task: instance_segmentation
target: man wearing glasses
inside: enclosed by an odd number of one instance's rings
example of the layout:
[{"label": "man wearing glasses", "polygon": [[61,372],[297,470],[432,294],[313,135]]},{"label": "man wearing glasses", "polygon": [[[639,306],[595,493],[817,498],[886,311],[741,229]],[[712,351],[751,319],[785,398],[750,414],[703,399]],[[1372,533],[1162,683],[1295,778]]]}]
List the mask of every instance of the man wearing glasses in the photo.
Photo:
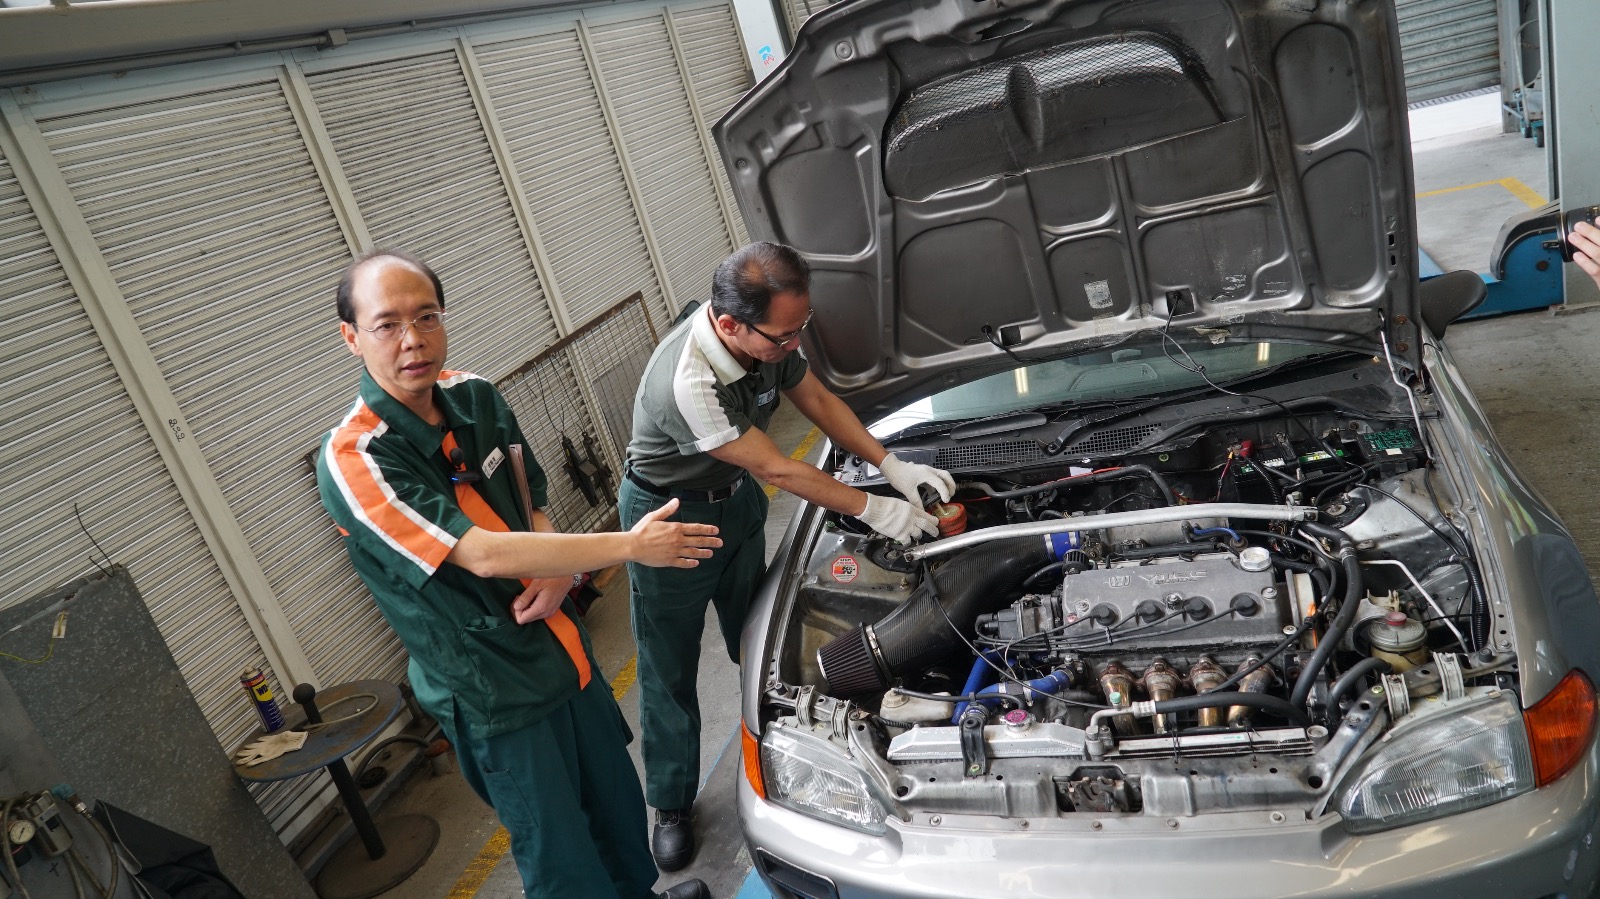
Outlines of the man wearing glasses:
[{"label": "man wearing glasses", "polygon": [[[457,751],[463,778],[499,814],[528,897],[606,896],[633,899],[649,896],[657,874],[646,849],[645,806],[627,744],[631,738],[568,595],[575,574],[628,560],[644,566],[695,567],[720,545],[714,525],[666,522],[677,506],[668,503],[623,533],[559,534],[539,507],[546,503],[546,479],[530,455],[517,462],[527,441],[498,390],[476,375],[443,370],[447,348],[443,292],[438,277],[421,261],[400,252],[380,251],[362,255],[347,269],[336,294],[343,339],[364,366],[358,399],[318,454],[317,477],[323,504],[338,526],[354,567],[410,654],[409,678],[418,703],[437,720]],[[663,895],[671,899],[705,899],[706,886],[697,880],[678,884]]]},{"label": "man wearing glasses", "polygon": [[[687,865],[695,849],[689,809],[699,784],[699,712],[696,681],[706,604],[713,603],[729,656],[737,663],[741,631],[765,560],[766,495],[750,475],[828,509],[857,518],[881,534],[899,541],[937,533],[937,520],[920,506],[919,488],[927,486],[948,501],[955,487],[948,472],[898,460],[870,435],[852,411],[811,373],[797,346],[811,316],[808,264],[790,247],[762,241],[737,250],[714,272],[711,301],[667,334],[650,359],[635,400],[633,429],[618,506],[625,528],[671,500],[679,500],[682,520],[718,525],[724,546],[695,570],[652,569],[630,563],[632,625],[637,645],[646,802],[658,811],[650,847],[661,870],[674,871]],[[783,394],[836,445],[876,465],[906,499],[869,495],[783,453],[764,432]]]}]

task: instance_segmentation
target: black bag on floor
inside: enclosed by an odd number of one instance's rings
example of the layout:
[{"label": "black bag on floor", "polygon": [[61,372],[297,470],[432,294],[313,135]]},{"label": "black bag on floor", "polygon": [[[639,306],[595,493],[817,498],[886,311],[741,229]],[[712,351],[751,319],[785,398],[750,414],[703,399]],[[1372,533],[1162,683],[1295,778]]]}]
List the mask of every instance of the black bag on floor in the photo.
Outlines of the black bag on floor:
[{"label": "black bag on floor", "polygon": [[220,871],[210,846],[164,828],[100,800],[94,811],[95,817],[117,844],[126,870],[130,869],[142,895],[155,899],[245,899],[243,894]]}]

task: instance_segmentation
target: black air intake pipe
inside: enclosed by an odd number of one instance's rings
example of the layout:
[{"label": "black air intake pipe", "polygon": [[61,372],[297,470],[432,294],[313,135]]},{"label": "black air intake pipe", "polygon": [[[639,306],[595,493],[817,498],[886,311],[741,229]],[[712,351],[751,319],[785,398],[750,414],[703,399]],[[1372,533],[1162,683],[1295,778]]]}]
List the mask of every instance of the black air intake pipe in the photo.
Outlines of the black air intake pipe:
[{"label": "black air intake pipe", "polygon": [[978,615],[1001,608],[1022,592],[1022,584],[1030,574],[1053,558],[1044,538],[1033,536],[993,542],[961,551],[929,574],[905,603],[875,624],[856,627],[818,649],[818,662],[831,694],[845,698],[886,691],[893,677],[923,669],[948,657],[971,631]]}]

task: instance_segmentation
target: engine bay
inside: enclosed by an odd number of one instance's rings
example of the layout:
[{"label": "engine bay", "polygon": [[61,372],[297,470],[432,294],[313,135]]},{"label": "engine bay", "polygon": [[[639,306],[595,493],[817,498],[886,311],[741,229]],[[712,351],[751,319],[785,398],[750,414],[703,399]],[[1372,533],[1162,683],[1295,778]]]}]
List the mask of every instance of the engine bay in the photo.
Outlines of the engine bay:
[{"label": "engine bay", "polygon": [[[1319,411],[1186,428],[1180,439],[1148,441],[1160,429],[1136,428],[1134,452],[1121,455],[1063,452],[1043,460],[972,456],[979,464],[950,468],[959,486],[951,501],[928,504],[942,526],[939,540],[913,547],[887,545],[850,518],[827,513],[800,571],[762,701],[768,736],[831,741],[869,768],[883,802],[903,818],[921,812],[1019,816],[1123,815],[1164,816],[1253,809],[1319,816],[1336,800],[1331,788],[1385,732],[1440,713],[1516,695],[1516,661],[1507,641],[1489,639],[1498,612],[1483,584],[1470,537],[1445,479],[1433,467],[1415,416],[1363,417]],[[837,477],[885,493],[865,463],[837,451],[829,463]],[[945,461],[958,441],[945,434],[923,441],[923,462]]]}]

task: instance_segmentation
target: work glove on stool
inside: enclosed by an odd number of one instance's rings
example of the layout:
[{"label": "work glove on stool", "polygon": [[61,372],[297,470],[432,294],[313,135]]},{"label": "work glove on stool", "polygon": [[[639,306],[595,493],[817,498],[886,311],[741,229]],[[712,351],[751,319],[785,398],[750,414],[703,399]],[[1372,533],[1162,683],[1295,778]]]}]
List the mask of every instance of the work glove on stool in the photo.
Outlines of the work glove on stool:
[{"label": "work glove on stool", "polygon": [[[656,823],[652,831],[651,842],[651,853],[658,868],[664,872],[677,871],[686,866],[693,856],[695,845],[691,822],[691,808],[678,809],[657,809],[656,814]],[[675,894],[671,894],[671,899],[681,899]],[[691,893],[684,896],[696,895]]]},{"label": "work glove on stool", "polygon": [[234,757],[235,764],[247,767],[253,767],[299,749],[303,746],[307,738],[307,733],[298,731],[282,731],[277,733],[267,735],[250,743],[238,751]]},{"label": "work glove on stool", "polygon": [[674,885],[662,893],[657,894],[658,899],[710,899],[711,894],[708,887],[702,880],[692,879]]}]

